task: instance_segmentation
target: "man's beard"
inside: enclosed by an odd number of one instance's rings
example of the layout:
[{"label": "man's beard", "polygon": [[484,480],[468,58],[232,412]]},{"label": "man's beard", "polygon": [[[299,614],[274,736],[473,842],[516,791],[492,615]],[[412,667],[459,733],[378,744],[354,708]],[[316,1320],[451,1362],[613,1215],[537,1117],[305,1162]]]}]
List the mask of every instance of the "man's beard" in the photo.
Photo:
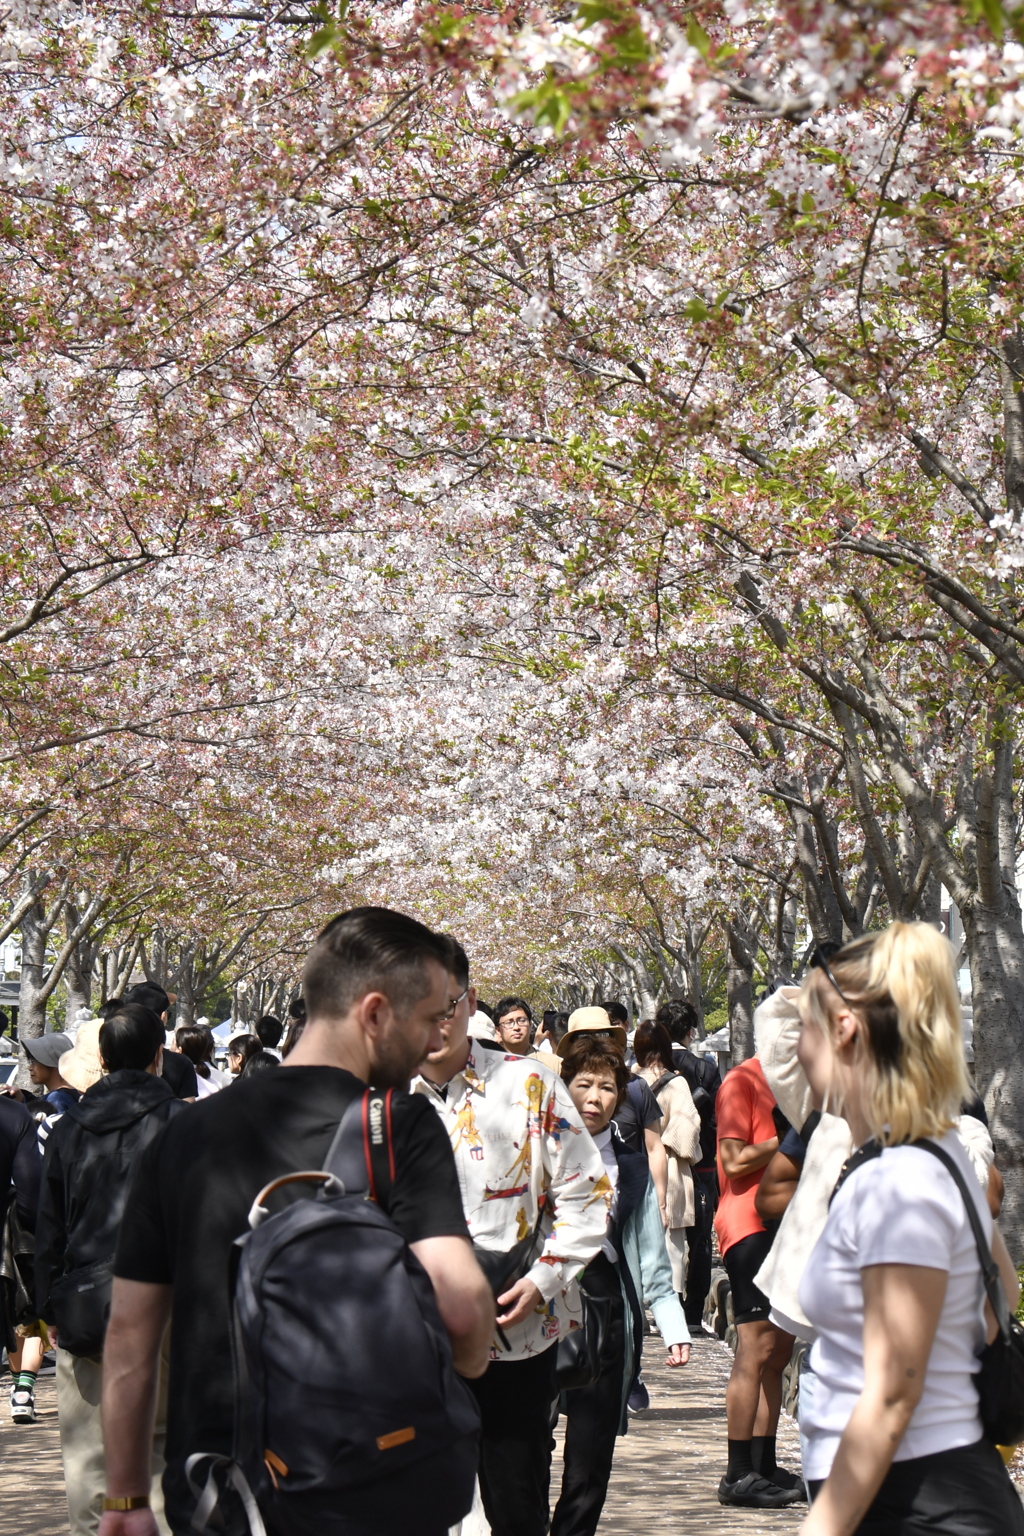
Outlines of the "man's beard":
[{"label": "man's beard", "polygon": [[422,1048],[413,1043],[401,1032],[397,1031],[393,1034],[377,1041],[371,1071],[371,1084],[378,1088],[407,1090],[410,1082],[423,1060]]}]

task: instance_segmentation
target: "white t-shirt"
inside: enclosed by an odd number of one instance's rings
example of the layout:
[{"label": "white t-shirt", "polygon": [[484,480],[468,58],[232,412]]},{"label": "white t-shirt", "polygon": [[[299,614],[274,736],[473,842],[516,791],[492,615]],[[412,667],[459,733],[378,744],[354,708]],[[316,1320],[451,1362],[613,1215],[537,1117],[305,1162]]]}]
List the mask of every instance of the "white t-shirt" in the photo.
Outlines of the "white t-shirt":
[{"label": "white t-shirt", "polygon": [[[976,1246],[961,1196],[948,1171],[930,1152],[904,1145],[887,1149],[852,1173],[834,1198],[825,1227],[806,1266],[800,1285],[800,1304],[818,1334],[809,1356],[809,1372],[801,1378],[800,1425],[805,1451],[803,1470],[808,1480],[824,1479],[829,1473],[840,1439],[863,1386],[863,1298],[860,1269],[877,1264],[904,1264],[946,1270],[950,1278],[926,1373],[923,1394],[894,1458],[899,1462],[975,1443],[982,1435],[974,1375],[985,1340],[984,1293]],[[992,1219],[964,1147],[953,1131],[938,1143],[957,1161],[991,1242]]]}]

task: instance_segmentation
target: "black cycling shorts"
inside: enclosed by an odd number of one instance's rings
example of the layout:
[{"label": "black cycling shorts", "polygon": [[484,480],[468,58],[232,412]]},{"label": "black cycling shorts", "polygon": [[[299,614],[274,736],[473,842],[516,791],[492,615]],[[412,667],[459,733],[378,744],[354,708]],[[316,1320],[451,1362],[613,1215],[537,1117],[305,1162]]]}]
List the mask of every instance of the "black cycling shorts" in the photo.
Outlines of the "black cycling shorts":
[{"label": "black cycling shorts", "polygon": [[729,1278],[733,1303],[734,1321],[738,1324],[769,1319],[770,1301],[753,1281],[771,1249],[774,1232],[762,1231],[747,1236],[731,1246],[722,1257]]}]

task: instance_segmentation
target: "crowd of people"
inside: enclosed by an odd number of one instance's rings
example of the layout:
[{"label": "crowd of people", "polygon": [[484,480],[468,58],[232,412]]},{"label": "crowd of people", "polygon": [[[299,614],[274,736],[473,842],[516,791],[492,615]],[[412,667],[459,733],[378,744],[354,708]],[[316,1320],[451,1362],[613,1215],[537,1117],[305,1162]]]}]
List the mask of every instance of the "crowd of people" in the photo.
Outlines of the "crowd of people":
[{"label": "crowd of people", "polygon": [[[724,1307],[735,1332],[719,1501],[742,1509],[778,1509],[809,1500],[805,1536],[1024,1536],[1024,1514],[998,1449],[980,1361],[1004,1339],[1002,1303],[1017,1304],[1016,1276],[996,1221],[1003,1191],[981,1105],[967,1075],[950,946],[927,924],[902,924],[814,955],[803,985],[776,987],[755,1013],[756,1055],[725,1072],[693,1045],[699,1019],[691,1003],[675,998],[635,1025],[619,1001],[535,1017],[527,998],[478,999],[463,945],[400,913],[369,906],[336,917],[315,940],[286,1022],[269,1015],[229,1040],[224,1069],[206,1025],[167,1026],[172,1000],[161,987],[141,982],[68,1035],[23,1041],[32,1088],[0,1096],[0,1189],[7,1191],[2,1293],[14,1423],[33,1422],[36,1375],[48,1347],[56,1345],[57,1405],[71,1531],[77,1536],[222,1533],[226,1536],[444,1536],[478,1508],[494,1536],[595,1536],[620,1435],[651,1403],[641,1367],[654,1325],[669,1368],[681,1370]],[[786,1371],[798,1380],[802,1468],[779,1466],[776,1441]],[[552,1491],[553,1426],[566,1423],[560,1485]]]}]

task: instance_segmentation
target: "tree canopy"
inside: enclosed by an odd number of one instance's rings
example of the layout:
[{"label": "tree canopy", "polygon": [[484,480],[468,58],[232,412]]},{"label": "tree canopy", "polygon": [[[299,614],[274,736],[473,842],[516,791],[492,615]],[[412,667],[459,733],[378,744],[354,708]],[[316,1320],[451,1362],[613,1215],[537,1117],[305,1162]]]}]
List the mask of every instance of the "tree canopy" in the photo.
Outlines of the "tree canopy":
[{"label": "tree canopy", "polygon": [[736,1051],[748,1049],[752,992],[800,969],[810,947],[900,916],[940,919],[946,890],[961,914],[972,983],[977,1063],[1012,1201],[1024,1201],[1024,942],[1018,893],[1024,464],[1023,13],[997,2],[875,3],[472,5],[50,4],[21,0],[1,18],[0,507],[0,741],[5,932],[21,935],[23,1024],[33,1031],[60,987],[71,1005],[143,966],[198,1012],[217,987],[244,982],[257,1006],[288,993],[307,938],[332,909],[386,900],[460,933],[486,986],[515,980],[561,1002],[620,987],[644,1010],[666,994],[727,995]]}]

